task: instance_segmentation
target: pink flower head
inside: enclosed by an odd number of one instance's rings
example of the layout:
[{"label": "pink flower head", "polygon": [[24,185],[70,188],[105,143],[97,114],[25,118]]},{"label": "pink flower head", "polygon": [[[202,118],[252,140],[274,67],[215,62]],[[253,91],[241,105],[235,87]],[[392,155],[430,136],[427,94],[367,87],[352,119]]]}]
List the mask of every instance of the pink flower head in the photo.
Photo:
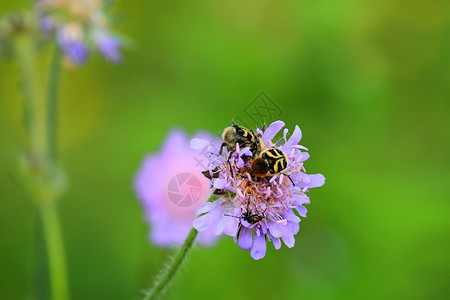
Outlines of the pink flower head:
[{"label": "pink flower head", "polygon": [[[302,163],[309,158],[309,154],[301,150],[308,150],[299,144],[302,136],[300,129],[297,125],[292,135],[287,139],[287,129],[284,130],[283,138],[280,144],[271,142],[275,136],[284,126],[284,122],[276,121],[263,130],[257,129],[256,132],[261,140],[261,157],[265,150],[274,149],[285,154],[287,165],[282,171],[259,178],[252,175],[251,163],[258,155],[253,156],[248,148],[240,149],[236,143],[236,149],[230,152],[226,150],[220,155],[218,150],[210,151],[210,161],[208,166],[209,176],[215,189],[215,193],[221,195],[216,201],[206,203],[197,210],[197,214],[203,214],[193,221],[193,226],[200,232],[212,230],[217,234],[224,233],[234,237],[235,242],[244,250],[251,250],[251,256],[256,260],[264,257],[266,252],[266,241],[272,241],[276,249],[281,248],[281,239],[288,248],[293,247],[295,242],[294,236],[299,230],[300,217],[306,217],[307,209],[302,205],[310,203],[308,192],[309,188],[322,186],[326,180],[322,174],[307,175]],[[190,144],[194,149],[199,150],[212,143],[199,139],[193,139]],[[299,216],[293,211],[296,210]]]},{"label": "pink flower head", "polygon": [[[145,217],[151,228],[149,238],[153,243],[164,247],[181,245],[184,241],[192,227],[192,223],[196,216],[196,210],[207,201],[211,194],[210,181],[201,174],[209,160],[205,153],[191,148],[185,133],[180,130],[171,130],[160,151],[147,156],[138,171],[134,181],[135,192],[144,209]],[[212,245],[218,237],[212,229],[200,233],[197,240],[204,245]],[[210,136],[202,133],[201,137],[212,140]]]}]

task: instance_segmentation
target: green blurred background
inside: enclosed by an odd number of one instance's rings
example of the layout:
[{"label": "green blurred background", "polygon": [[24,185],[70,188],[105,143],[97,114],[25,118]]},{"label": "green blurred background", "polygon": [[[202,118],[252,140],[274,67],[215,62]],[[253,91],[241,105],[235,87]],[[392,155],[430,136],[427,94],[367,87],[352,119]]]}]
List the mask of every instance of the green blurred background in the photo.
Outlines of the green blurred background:
[{"label": "green blurred background", "polygon": [[[374,1],[226,1],[121,1],[114,6],[113,12],[123,17],[117,28],[133,40],[133,46],[126,50],[124,63],[115,67],[94,56],[83,68],[63,71],[58,138],[61,162],[70,176],[70,187],[59,205],[67,253],[72,299],[136,299],[166,261],[171,252],[149,244],[142,210],[132,191],[132,180],[144,154],[157,150],[170,128],[179,126],[192,133],[201,128],[217,134],[236,116],[250,123],[243,110],[262,90],[284,111],[281,117],[291,129],[298,123],[303,131],[302,144],[310,148],[311,158],[306,164],[307,172],[324,174],[327,179],[325,186],[312,190],[308,218],[302,220],[295,248],[275,251],[270,244],[266,258],[256,262],[227,236],[211,249],[196,248],[165,298],[218,299],[270,298],[291,299],[449,299],[450,250],[448,170],[449,166],[449,6],[447,1],[390,0]],[[47,279],[32,272],[38,250],[36,212],[24,193],[8,176],[25,144],[25,134],[21,126],[22,98],[18,90],[19,76],[16,63],[2,59],[0,63],[0,295],[0,299],[23,299],[29,297],[36,280],[44,287]],[[27,7],[27,1],[1,1],[0,13]]]}]

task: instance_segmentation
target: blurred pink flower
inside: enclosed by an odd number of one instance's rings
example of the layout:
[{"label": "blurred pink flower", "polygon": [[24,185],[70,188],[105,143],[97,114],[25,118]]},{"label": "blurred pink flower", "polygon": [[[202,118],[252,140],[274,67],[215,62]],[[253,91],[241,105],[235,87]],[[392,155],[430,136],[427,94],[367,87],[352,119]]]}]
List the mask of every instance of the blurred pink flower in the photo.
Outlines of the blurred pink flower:
[{"label": "blurred pink flower", "polygon": [[[206,169],[209,159],[204,151],[193,150],[190,146],[189,141],[184,131],[175,129],[169,133],[160,151],[149,155],[145,157],[134,181],[134,190],[144,209],[145,219],[151,227],[149,238],[154,244],[165,247],[181,245],[187,236],[193,221],[196,217],[196,209],[207,201],[211,194],[210,181],[200,173]],[[218,237],[212,229],[199,233],[197,240],[201,245],[212,245]],[[199,134],[206,139],[212,140],[208,134]]]}]

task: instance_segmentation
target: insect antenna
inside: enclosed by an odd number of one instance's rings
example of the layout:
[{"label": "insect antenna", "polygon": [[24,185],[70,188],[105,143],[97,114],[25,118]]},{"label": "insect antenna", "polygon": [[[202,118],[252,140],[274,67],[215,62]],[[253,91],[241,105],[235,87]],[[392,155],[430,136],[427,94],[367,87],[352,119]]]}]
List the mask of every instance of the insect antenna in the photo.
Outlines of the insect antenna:
[{"label": "insect antenna", "polygon": [[224,214],[224,216],[228,216],[241,219],[243,218],[240,216],[235,216],[227,214]]}]

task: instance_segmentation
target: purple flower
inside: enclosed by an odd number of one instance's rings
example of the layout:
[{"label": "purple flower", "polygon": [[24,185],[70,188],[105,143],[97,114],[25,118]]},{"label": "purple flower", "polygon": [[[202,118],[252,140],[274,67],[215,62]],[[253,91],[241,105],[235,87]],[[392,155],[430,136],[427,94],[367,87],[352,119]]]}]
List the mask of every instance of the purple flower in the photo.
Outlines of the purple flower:
[{"label": "purple flower", "polygon": [[[155,244],[165,247],[182,245],[192,227],[192,223],[196,216],[196,210],[207,201],[211,194],[210,184],[209,180],[200,174],[208,163],[209,158],[204,152],[194,150],[189,146],[189,142],[184,132],[180,130],[173,130],[169,134],[160,151],[147,156],[138,171],[134,181],[134,190],[144,209],[145,217],[151,228],[149,238]],[[217,239],[219,234],[210,229],[200,233],[197,240],[204,245],[212,245]],[[202,134],[203,138],[212,140],[210,136]]]},{"label": "purple flower", "polygon": [[86,61],[87,55],[87,50],[86,46],[84,42],[83,33],[81,28],[78,24],[74,23],[63,27],[57,31],[57,41],[59,46],[64,53],[67,58],[76,65],[81,65]]},{"label": "purple flower", "polygon": [[[210,151],[210,161],[208,167],[213,186],[221,196],[212,203],[206,203],[197,210],[197,214],[203,214],[193,221],[193,226],[200,232],[213,230],[217,234],[224,233],[233,237],[238,246],[245,250],[251,250],[250,254],[256,260],[263,258],[266,252],[266,241],[272,242],[276,250],[281,248],[281,239],[288,248],[293,247],[295,243],[294,235],[299,231],[300,218],[296,215],[294,210],[302,217],[306,217],[307,210],[303,205],[311,203],[307,194],[309,188],[323,186],[325,179],[321,174],[307,175],[302,163],[309,158],[309,154],[303,151],[308,149],[299,145],[302,135],[300,128],[296,126],[292,135],[287,139],[288,130],[284,129],[281,147],[271,141],[284,126],[284,122],[276,121],[268,126],[266,130],[256,130],[261,139],[263,151],[272,148],[277,148],[285,154],[287,159],[287,166],[283,171],[276,174],[257,179],[252,176],[250,166],[253,158],[248,148],[240,149],[236,143],[236,150],[230,153],[226,149],[220,156],[218,150]],[[195,139],[190,142],[192,147],[197,150],[204,150],[212,144],[202,139]]]},{"label": "purple flower", "polygon": [[92,0],[84,1],[37,0],[35,6],[40,19],[40,25],[43,34],[47,36],[55,34],[56,40],[59,47],[63,52],[67,60],[76,65],[82,65],[87,59],[89,50],[97,49],[104,58],[114,63],[118,63],[122,60],[121,51],[121,41],[110,34],[109,20],[104,12],[103,1]]},{"label": "purple flower", "polygon": [[40,27],[44,34],[46,35],[50,35],[53,31],[55,29],[55,25],[54,21],[51,17],[43,15],[40,19]]},{"label": "purple flower", "polygon": [[118,40],[106,32],[98,30],[95,30],[92,36],[94,42],[100,54],[106,59],[114,63],[119,63],[122,59],[120,48],[120,44]]}]

